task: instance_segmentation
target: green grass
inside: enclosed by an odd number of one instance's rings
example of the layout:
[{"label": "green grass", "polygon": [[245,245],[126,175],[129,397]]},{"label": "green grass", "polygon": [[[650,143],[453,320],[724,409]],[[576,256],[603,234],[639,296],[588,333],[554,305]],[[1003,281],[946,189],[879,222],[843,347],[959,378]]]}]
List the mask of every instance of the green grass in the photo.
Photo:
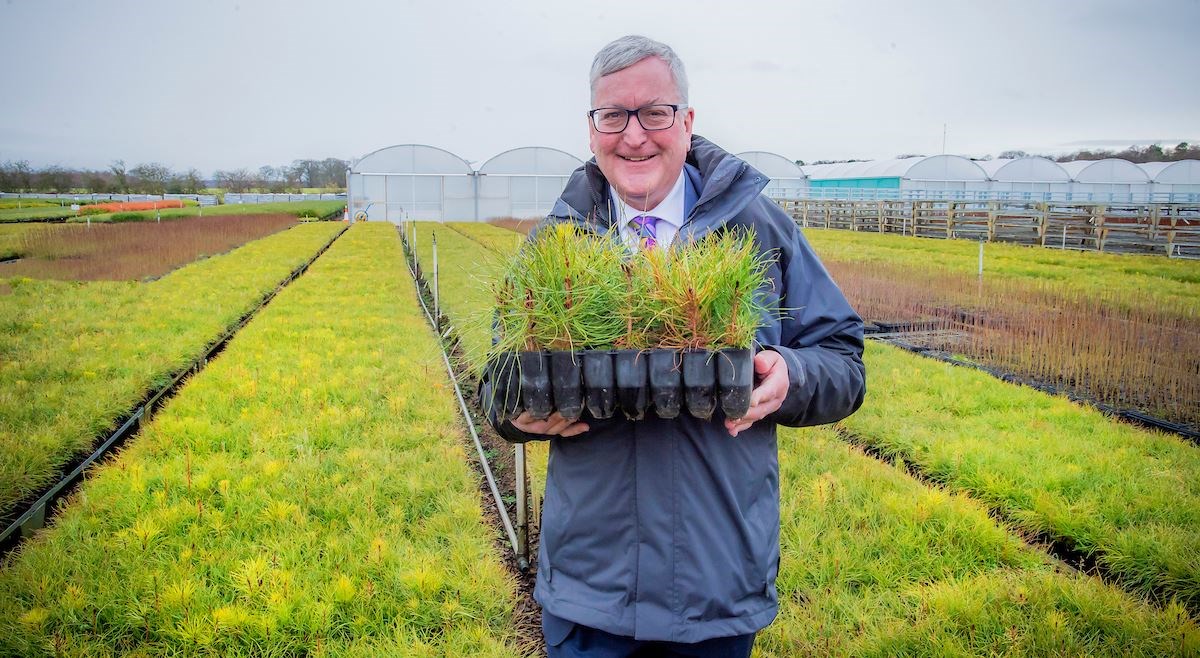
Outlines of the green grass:
[{"label": "green grass", "polygon": [[[1138,290],[1149,304],[1171,303],[1193,308],[1200,306],[1200,262],[1157,256],[1070,252],[1000,243],[987,243],[985,247],[984,278],[1000,277],[1029,282],[1047,282],[1059,284],[1066,289],[1100,297],[1114,289]],[[976,274],[978,265],[978,243],[973,241],[918,238],[876,233],[810,228],[803,232],[822,259],[850,262],[878,262],[920,268],[938,268],[960,273]]]},{"label": "green grass", "polygon": [[75,216],[75,212],[68,207],[55,206],[44,206],[16,208],[0,208],[0,223],[55,219],[63,219]]},{"label": "green grass", "polygon": [[925,359],[872,341],[864,358],[871,379],[864,407],[840,425],[868,444],[911,462],[927,474],[992,506],[1024,531],[1061,539],[1096,558],[1110,573],[1134,591],[1177,597],[1195,610],[1200,603],[1200,450],[1176,437],[1138,429],[1061,398],[997,381],[985,373]]},{"label": "green grass", "polygon": [[[131,221],[135,215],[145,221],[155,220],[161,214],[162,219],[202,215],[226,215],[283,213],[320,218],[334,217],[346,204],[342,201],[303,201],[247,204],[232,204],[201,207],[190,205],[180,208],[116,213],[128,217],[119,221]],[[26,221],[41,219],[65,219],[69,222],[112,222],[114,213],[108,213],[86,216],[76,216],[69,206],[62,208],[57,206],[16,209],[18,208],[0,208],[0,223]]]},{"label": "green grass", "polygon": [[0,570],[0,655],[421,656],[520,656],[513,628],[515,584],[500,563],[492,530],[483,522],[478,485],[460,443],[463,433],[433,339],[416,307],[395,234],[386,226],[356,226],[235,338],[224,353],[189,383],[121,454],[95,472],[50,529],[25,547]]},{"label": "green grass", "polygon": [[0,513],[9,513],[18,501],[50,484],[63,465],[91,448],[96,436],[113,428],[115,420],[128,413],[139,399],[168,381],[169,374],[183,368],[296,267],[313,255],[343,224],[335,223],[302,225],[180,269],[152,283],[70,283],[24,279],[0,280],[10,291],[0,296],[0,427]]},{"label": "green grass", "polygon": [[[1193,655],[1200,650],[1200,634],[1193,619],[1178,604],[1160,611],[1121,591],[1084,576],[1059,574],[1044,553],[1023,545],[1012,532],[994,522],[982,504],[965,495],[923,486],[896,467],[866,456],[843,441],[833,428],[780,429],[782,566],[777,582],[781,604],[780,617],[758,637],[757,657],[816,655],[865,656],[1022,655],[1087,655],[1126,656]],[[452,272],[471,273],[443,290],[447,312],[485,302],[466,282],[488,275],[478,247],[438,233],[443,285]],[[532,489],[537,494],[544,485],[546,443],[528,443]],[[487,335],[470,335],[472,341],[488,341]]]}]

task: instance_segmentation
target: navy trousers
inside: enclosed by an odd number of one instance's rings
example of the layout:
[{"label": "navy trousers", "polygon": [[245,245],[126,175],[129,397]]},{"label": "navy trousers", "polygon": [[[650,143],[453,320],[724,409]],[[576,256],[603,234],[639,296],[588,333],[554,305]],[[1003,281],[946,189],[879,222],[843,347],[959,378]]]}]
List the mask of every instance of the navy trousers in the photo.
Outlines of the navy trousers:
[{"label": "navy trousers", "polygon": [[677,643],[661,641],[639,641],[629,637],[614,635],[600,630],[576,624],[569,634],[558,645],[547,645],[549,658],[746,658],[750,656],[755,637],[754,633],[732,637],[716,638],[692,644]]}]

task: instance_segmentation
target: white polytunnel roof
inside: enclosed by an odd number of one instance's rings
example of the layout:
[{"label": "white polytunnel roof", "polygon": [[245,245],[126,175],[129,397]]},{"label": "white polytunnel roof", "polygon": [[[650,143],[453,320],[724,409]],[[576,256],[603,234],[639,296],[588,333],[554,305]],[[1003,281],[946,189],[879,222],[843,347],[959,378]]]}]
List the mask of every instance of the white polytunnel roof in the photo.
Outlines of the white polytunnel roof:
[{"label": "white polytunnel roof", "polygon": [[497,154],[485,162],[479,169],[480,173],[491,175],[548,175],[567,176],[585,163],[575,156],[557,149],[546,147],[519,147]]},{"label": "white polytunnel roof", "polygon": [[1000,159],[977,163],[986,170],[991,180],[1010,182],[1070,182],[1071,175],[1058,163],[1043,157],[1030,156],[1013,159]]},{"label": "white polytunnel roof", "polygon": [[765,175],[773,179],[802,179],[806,177],[804,171],[793,161],[781,155],[765,151],[746,151],[735,155]]},{"label": "white polytunnel roof", "polygon": [[1076,161],[1061,163],[1062,168],[1068,172],[1073,181],[1087,183],[1147,183],[1150,179],[1146,171],[1131,162],[1122,159],[1109,158],[1095,161]]},{"label": "white polytunnel roof", "polygon": [[404,144],[386,147],[370,153],[364,156],[352,165],[351,173],[425,174],[460,175],[469,175],[473,171],[469,163],[451,152],[432,146],[417,144]]},{"label": "white polytunnel roof", "polygon": [[1137,165],[1155,182],[1160,183],[1171,184],[1200,185],[1200,160],[1182,160],[1173,162],[1164,162],[1142,163]]},{"label": "white polytunnel roof", "polygon": [[917,180],[958,181],[983,181],[988,179],[987,173],[975,162],[957,155],[938,155],[932,156],[807,166],[801,168],[811,179],[898,178]]},{"label": "white polytunnel roof", "polygon": [[905,158],[868,161],[839,163],[803,166],[801,168],[810,179],[878,178],[897,177],[903,177],[910,167],[924,158]]},{"label": "white polytunnel roof", "polygon": [[959,181],[984,181],[988,179],[987,173],[976,162],[957,155],[938,155],[927,157],[912,165],[903,177],[912,180]]},{"label": "white polytunnel roof", "polygon": [[995,174],[1004,166],[1013,161],[1013,159],[996,159],[984,161],[978,161],[977,163],[985,172],[990,178],[994,178]]}]

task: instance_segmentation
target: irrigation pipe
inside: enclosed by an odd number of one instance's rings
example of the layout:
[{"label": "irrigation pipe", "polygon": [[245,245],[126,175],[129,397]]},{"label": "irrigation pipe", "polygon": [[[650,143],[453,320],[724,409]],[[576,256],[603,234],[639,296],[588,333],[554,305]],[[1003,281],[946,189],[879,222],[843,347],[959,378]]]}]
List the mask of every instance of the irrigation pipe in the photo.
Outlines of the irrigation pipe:
[{"label": "irrigation pipe", "polygon": [[[507,511],[485,454],[484,450],[447,353],[440,340],[439,325],[431,314],[422,296],[420,287],[423,282],[410,262],[405,258],[405,263],[417,287],[417,297],[426,319],[439,337],[439,350],[452,383],[459,406],[475,446],[483,472],[494,501],[503,526],[518,562],[518,567],[523,574],[529,567],[528,558],[521,553],[516,532]],[[403,237],[403,232],[398,225],[397,230]],[[415,249],[412,254],[415,260]]]},{"label": "irrigation pipe", "polygon": [[343,227],[310,258],[295,269],[261,299],[259,303],[240,317],[201,355],[171,377],[171,381],[148,396],[124,422],[104,440],[102,444],[41,496],[0,533],[0,556],[7,554],[35,531],[43,527],[53,502],[62,497],[82,476],[85,470],[117,445],[135,433],[146,419],[173,395],[189,375],[199,373],[212,358],[219,354],[238,331],[242,328],[285,287],[301,275],[346,231],[347,227]]}]

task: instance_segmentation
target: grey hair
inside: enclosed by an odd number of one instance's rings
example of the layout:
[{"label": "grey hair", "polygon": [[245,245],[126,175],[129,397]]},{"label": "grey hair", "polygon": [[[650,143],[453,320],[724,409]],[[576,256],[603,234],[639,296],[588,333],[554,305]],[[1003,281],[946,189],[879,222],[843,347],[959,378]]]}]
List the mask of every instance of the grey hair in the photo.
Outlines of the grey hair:
[{"label": "grey hair", "polygon": [[686,72],[682,61],[670,46],[646,37],[637,35],[629,35],[616,39],[605,46],[596,54],[591,68],[590,77],[591,99],[595,103],[595,91],[598,80],[602,77],[620,71],[633,65],[650,56],[657,57],[668,65],[679,95],[679,102],[686,105],[688,101],[688,85]]}]

